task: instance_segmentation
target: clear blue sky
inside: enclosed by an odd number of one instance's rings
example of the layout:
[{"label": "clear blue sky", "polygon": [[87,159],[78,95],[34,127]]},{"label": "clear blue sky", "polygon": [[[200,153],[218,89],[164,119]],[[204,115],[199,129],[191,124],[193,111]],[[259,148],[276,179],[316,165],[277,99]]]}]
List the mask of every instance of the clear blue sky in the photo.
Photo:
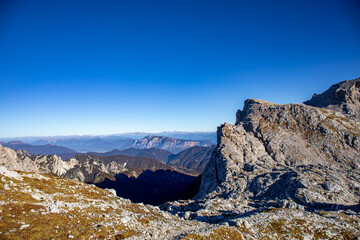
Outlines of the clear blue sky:
[{"label": "clear blue sky", "polygon": [[132,0],[102,1],[50,0],[36,1],[1,0],[0,8],[0,137],[82,134],[106,134],[137,131],[157,132],[162,131],[215,131],[217,126],[224,122],[234,123],[236,110],[241,108],[246,98],[258,98],[278,103],[301,102],[325,90],[332,84],[345,80],[360,77],[360,2],[355,0],[276,0],[198,1],[192,0],[142,1]]}]

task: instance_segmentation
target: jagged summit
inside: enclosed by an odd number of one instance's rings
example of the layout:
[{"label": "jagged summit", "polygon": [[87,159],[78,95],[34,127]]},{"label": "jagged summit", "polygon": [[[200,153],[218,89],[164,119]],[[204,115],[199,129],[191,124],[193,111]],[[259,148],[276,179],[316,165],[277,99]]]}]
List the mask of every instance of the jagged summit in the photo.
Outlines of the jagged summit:
[{"label": "jagged summit", "polygon": [[320,95],[314,94],[310,100],[304,102],[306,105],[329,109],[338,111],[342,113],[350,118],[355,120],[360,121],[360,78],[356,78],[358,79],[344,81],[333,85],[327,90]]}]

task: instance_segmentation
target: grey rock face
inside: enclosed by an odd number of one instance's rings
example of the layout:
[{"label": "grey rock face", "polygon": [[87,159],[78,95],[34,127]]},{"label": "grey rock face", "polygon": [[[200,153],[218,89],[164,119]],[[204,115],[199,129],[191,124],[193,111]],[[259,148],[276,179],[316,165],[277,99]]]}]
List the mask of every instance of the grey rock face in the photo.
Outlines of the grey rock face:
[{"label": "grey rock face", "polygon": [[360,78],[357,79],[341,82],[337,84],[333,85],[327,90],[323,93],[318,95],[316,93],[310,100],[303,102],[306,104],[312,106],[330,109],[338,111],[350,118],[359,121],[360,119]]},{"label": "grey rock face", "polygon": [[34,162],[32,160],[27,152],[21,151],[16,151],[12,149],[4,147],[0,144],[0,165],[2,165],[10,169],[22,171],[27,171],[38,172],[38,168]]},{"label": "grey rock face", "polygon": [[302,104],[287,104],[281,105],[253,99],[249,99],[245,102],[243,111],[238,111],[235,125],[225,124],[218,128],[218,145],[205,169],[197,198],[214,197],[232,198],[240,200],[255,201],[263,206],[272,201],[287,199],[307,207],[320,208],[357,208],[360,198],[360,151],[358,142],[360,135],[360,124],[338,112],[313,107]]},{"label": "grey rock face", "polygon": [[66,162],[62,161],[62,159],[55,155],[33,156],[25,151],[17,150],[17,151],[0,145],[0,165],[6,166],[8,169],[39,173],[53,174],[59,176],[63,175],[66,171],[70,169],[71,166]]}]

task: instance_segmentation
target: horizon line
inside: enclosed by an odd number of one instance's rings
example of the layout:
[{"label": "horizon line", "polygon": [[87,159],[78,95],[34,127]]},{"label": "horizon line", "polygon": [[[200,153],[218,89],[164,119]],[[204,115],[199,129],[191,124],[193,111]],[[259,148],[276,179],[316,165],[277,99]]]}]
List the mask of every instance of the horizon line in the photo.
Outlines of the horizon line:
[{"label": "horizon line", "polygon": [[26,136],[6,137],[0,137],[0,139],[4,139],[21,138],[38,138],[42,137],[46,138],[57,137],[95,137],[114,136],[118,135],[135,134],[151,134],[170,133],[215,133],[218,131],[169,131],[151,132],[143,131],[140,131],[136,132],[125,132],[121,133],[101,134],[79,134],[59,135],[34,135]]}]

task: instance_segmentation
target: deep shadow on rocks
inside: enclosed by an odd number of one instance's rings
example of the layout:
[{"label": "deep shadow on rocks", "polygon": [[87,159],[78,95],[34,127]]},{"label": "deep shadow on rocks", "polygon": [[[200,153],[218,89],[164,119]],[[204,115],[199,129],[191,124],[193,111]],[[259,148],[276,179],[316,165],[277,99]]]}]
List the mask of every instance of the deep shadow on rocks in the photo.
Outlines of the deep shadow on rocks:
[{"label": "deep shadow on rocks", "polygon": [[194,197],[198,191],[199,185],[199,181],[196,177],[169,170],[160,170],[154,171],[146,170],[136,178],[134,177],[129,177],[124,174],[119,174],[115,175],[115,181],[111,180],[107,178],[103,181],[94,185],[103,188],[111,188],[115,189],[118,196],[129,199],[133,202],[137,203],[141,202],[145,204],[159,205],[169,201],[173,201],[181,199],[188,199]]}]

